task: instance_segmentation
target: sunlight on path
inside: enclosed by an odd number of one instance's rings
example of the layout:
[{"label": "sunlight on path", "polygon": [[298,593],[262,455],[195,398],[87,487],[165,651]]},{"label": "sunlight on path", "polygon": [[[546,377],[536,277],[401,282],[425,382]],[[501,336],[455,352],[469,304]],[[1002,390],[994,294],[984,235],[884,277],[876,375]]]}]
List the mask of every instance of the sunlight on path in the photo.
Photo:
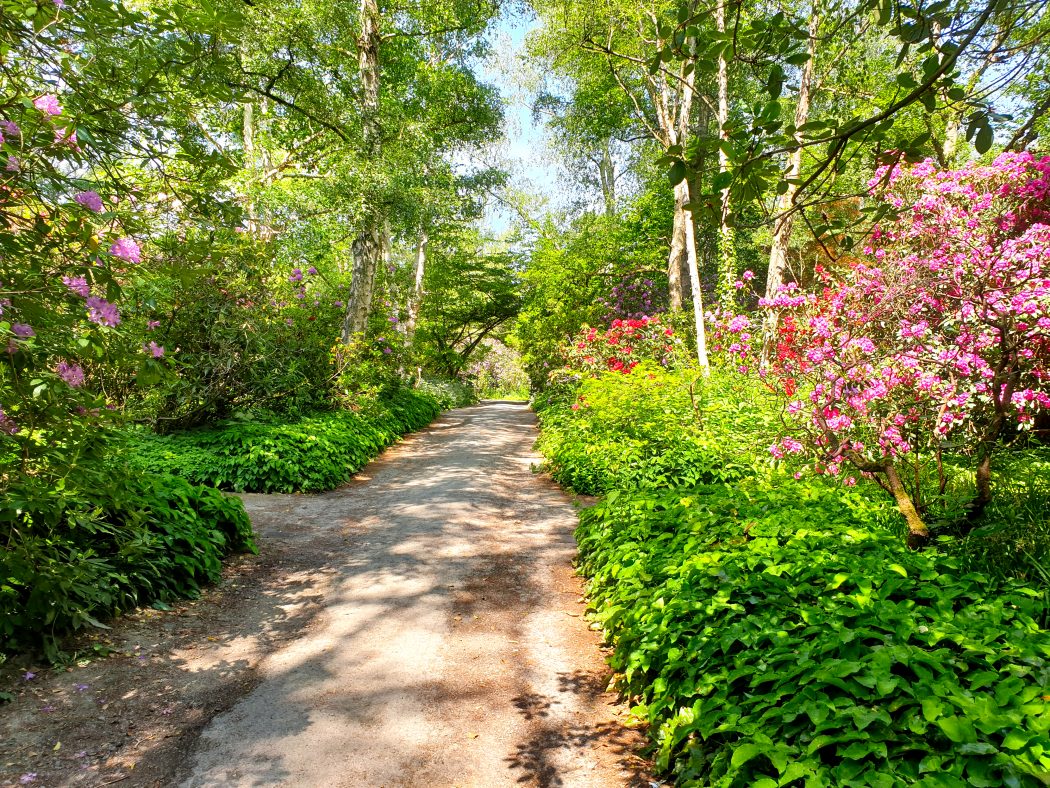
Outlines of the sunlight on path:
[{"label": "sunlight on path", "polygon": [[629,752],[641,742],[620,725],[595,637],[582,617],[579,582],[572,574],[574,511],[567,497],[550,482],[531,473],[534,418],[523,403],[490,402],[454,412],[385,455],[346,488],[319,496],[247,496],[247,505],[264,538],[273,530],[305,540],[336,530],[348,532],[346,553],[332,556],[319,626],[263,662],[261,684],[203,731],[183,786],[278,785],[315,786],[480,786],[523,785],[616,786],[637,784],[636,761]]}]

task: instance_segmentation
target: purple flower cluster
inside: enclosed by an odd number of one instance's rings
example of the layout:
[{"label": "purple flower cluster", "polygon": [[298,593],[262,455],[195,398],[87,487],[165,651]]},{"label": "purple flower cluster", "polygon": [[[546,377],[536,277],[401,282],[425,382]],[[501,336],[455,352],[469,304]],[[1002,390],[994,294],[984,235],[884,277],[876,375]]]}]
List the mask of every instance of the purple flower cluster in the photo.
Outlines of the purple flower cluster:
[{"label": "purple flower cluster", "polygon": [[35,99],[33,102],[34,107],[41,112],[49,116],[56,116],[62,114],[62,108],[56,96],[51,94],[45,94]]},{"label": "purple flower cluster", "polygon": [[88,319],[96,324],[105,326],[114,327],[120,323],[121,319],[116,305],[110,303],[104,299],[92,296],[87,298],[86,303],[88,310]]},{"label": "purple flower cluster", "polygon": [[83,206],[96,213],[103,211],[103,203],[101,197],[93,189],[76,194],[74,198],[75,202]]},{"label": "purple flower cluster", "polygon": [[122,259],[128,262],[138,264],[141,260],[141,255],[139,246],[134,240],[127,238],[120,238],[113,242],[108,252],[115,257]]},{"label": "purple flower cluster", "polygon": [[91,295],[90,287],[85,277],[76,277],[62,276],[62,283],[73,293],[85,299]]},{"label": "purple flower cluster", "polygon": [[85,383],[85,374],[82,368],[78,365],[62,361],[57,364],[55,370],[56,374],[68,385],[73,388],[79,388]]}]

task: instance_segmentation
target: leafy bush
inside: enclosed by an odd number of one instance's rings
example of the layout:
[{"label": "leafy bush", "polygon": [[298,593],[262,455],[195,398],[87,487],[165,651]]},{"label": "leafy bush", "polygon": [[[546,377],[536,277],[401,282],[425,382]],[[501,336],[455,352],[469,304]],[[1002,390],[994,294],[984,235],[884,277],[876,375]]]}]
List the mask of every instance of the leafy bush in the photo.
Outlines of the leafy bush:
[{"label": "leafy bush", "polygon": [[8,488],[0,513],[0,522],[5,532],[5,550],[0,553],[0,653],[40,648],[52,659],[59,659],[59,637],[88,625],[102,626],[101,619],[140,605],[198,594],[202,585],[219,580],[223,556],[235,551],[254,551],[250,523],[241,501],[172,476],[128,473],[127,469],[99,468],[81,470],[76,483],[50,492],[37,489],[32,479]]},{"label": "leafy bush", "polygon": [[228,423],[217,428],[167,435],[137,435],[131,446],[131,462],[144,470],[175,474],[192,482],[239,492],[316,492],[336,488],[400,436],[429,424],[440,411],[438,403],[430,394],[403,388],[389,397],[373,400],[358,411],[344,410],[318,414],[289,423],[266,420]]},{"label": "leafy bush", "polygon": [[611,665],[622,674],[623,689],[640,700],[635,712],[650,722],[659,748],[658,766],[672,770],[682,784],[711,786],[846,785],[1002,786],[1039,785],[1050,768],[1050,709],[1044,689],[1050,676],[1050,635],[1040,628],[1046,609],[1042,595],[1022,585],[961,572],[958,561],[935,551],[913,552],[876,524],[881,514],[858,495],[815,483],[778,485],[755,479],[734,486],[714,485],[660,493],[616,494],[583,513],[577,535],[596,613],[615,647]]},{"label": "leafy bush", "polygon": [[418,383],[416,390],[435,398],[441,410],[447,410],[474,405],[479,401],[474,387],[469,384],[456,380],[452,380],[432,378],[425,378]]},{"label": "leafy bush", "polygon": [[627,375],[615,372],[581,380],[567,398],[565,389],[553,389],[536,402],[543,428],[540,444],[554,479],[584,494],[598,494],[614,489],[659,488],[736,479],[752,473],[753,448],[774,431],[773,417],[764,406],[762,395],[752,382],[739,377],[715,375],[705,380],[694,371],[669,372],[657,366],[642,364]]},{"label": "leafy bush", "polygon": [[608,492],[604,502],[582,512],[577,537],[592,608],[613,648],[611,664],[656,743],[658,767],[686,786],[1039,785],[1050,771],[1050,705],[1044,689],[1050,679],[1050,633],[1045,632],[1048,603],[1043,591],[1005,578],[1004,565],[1024,557],[1037,574],[1042,535],[1020,540],[1015,532],[1045,509],[1047,487],[1043,452],[1016,453],[1003,493],[986,513],[1002,520],[952,544],[953,553],[908,550],[890,502],[861,484],[849,489],[821,477],[792,481],[765,449],[778,421],[763,390],[715,372],[709,380],[641,367],[629,375],[609,374],[555,385],[536,403],[544,429],[540,444],[556,478],[582,492]]}]

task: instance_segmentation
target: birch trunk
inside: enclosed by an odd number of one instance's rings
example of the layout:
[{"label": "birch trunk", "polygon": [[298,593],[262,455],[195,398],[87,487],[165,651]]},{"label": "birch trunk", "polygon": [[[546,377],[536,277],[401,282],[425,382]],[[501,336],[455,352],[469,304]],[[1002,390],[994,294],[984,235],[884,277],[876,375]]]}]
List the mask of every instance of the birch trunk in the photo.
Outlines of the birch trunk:
[{"label": "birch trunk", "polygon": [[[675,202],[671,241],[668,260],[669,299],[671,311],[680,311],[683,307],[682,270],[688,270],[690,253],[695,257],[695,233],[691,213],[686,207],[690,199],[688,178],[674,187]],[[667,147],[686,143],[690,129],[695,87],[695,69],[686,74],[684,67],[679,83],[679,99],[677,103],[677,116],[672,116],[669,111],[664,113],[664,132]],[[670,107],[669,100],[664,103]]]},{"label": "birch trunk", "polygon": [[[777,199],[775,212],[779,217],[774,224],[765,293],[767,299],[773,299],[782,286],[788,263],[788,256],[794,221],[793,207],[798,188],[791,180],[797,180],[801,174],[802,148],[797,146],[789,155],[784,177],[788,180],[787,191]],[[801,135],[797,130],[808,121],[814,72],[820,8],[818,0],[813,0],[808,28],[808,58],[802,70],[794,122],[796,130],[795,139],[797,143],[801,144]],[[770,309],[764,322],[761,364],[763,368],[767,366],[775,348],[778,325],[778,314]]]},{"label": "birch trunk", "polygon": [[668,277],[670,309],[673,313],[683,309],[683,289],[682,280],[683,260],[686,256],[686,236],[685,205],[688,200],[688,183],[684,181],[674,187],[675,203],[670,247],[667,272]]},{"label": "birch trunk", "polygon": [[[366,332],[371,309],[375,277],[383,252],[382,230],[384,219],[377,197],[373,195],[361,229],[352,246],[354,255],[351,290],[343,331],[343,342],[348,342],[352,336]],[[376,161],[381,153],[379,119],[379,74],[380,16],[376,0],[360,0],[360,33],[357,43],[361,89],[361,108],[364,155],[367,160]]]},{"label": "birch trunk", "polygon": [[[721,190],[721,199],[718,238],[719,263],[718,276],[718,284],[719,295],[724,307],[731,308],[735,299],[734,283],[736,278],[735,232],[730,222],[731,208],[731,190],[727,187]],[[717,70],[717,88],[718,96],[717,117],[719,138],[724,141],[728,139],[727,127],[729,119],[728,66],[724,48],[719,51]],[[716,7],[716,28],[720,34],[724,34],[726,30],[725,0],[718,0]],[[728,172],[729,168],[729,157],[720,144],[718,156],[720,173]]]},{"label": "birch trunk", "polygon": [[612,158],[609,143],[607,140],[602,148],[602,157],[599,164],[599,172],[603,194],[606,215],[610,217],[615,216],[616,210],[615,167]]},{"label": "birch trunk", "polygon": [[407,317],[405,326],[406,344],[410,346],[413,340],[419,311],[423,296],[423,285],[425,274],[429,237],[426,229],[422,228],[419,235],[414,270],[413,284],[407,300]]},{"label": "birch trunk", "polygon": [[[706,343],[706,331],[704,321],[704,312],[699,274],[695,233],[692,214],[688,207],[683,207],[685,244],[690,282],[692,294],[693,313],[696,331],[697,354],[699,366],[705,375],[709,374],[710,368]],[[684,188],[685,204],[689,202],[689,196],[688,178],[683,182]]]}]

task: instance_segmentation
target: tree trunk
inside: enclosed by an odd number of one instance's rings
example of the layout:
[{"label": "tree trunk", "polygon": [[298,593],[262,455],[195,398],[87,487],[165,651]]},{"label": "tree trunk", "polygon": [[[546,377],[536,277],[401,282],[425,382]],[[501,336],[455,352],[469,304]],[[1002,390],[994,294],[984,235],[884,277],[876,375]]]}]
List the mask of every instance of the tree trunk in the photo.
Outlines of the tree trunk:
[{"label": "tree trunk", "polygon": [[[697,355],[699,366],[705,375],[709,374],[710,368],[707,350],[703,303],[699,275],[696,243],[694,225],[691,211],[687,208],[683,208],[684,214],[685,244],[692,296],[693,310],[696,334]],[[689,194],[688,179],[683,181],[685,202],[689,202]]]},{"label": "tree trunk", "polygon": [[[718,238],[719,264],[718,273],[718,287],[720,299],[724,308],[733,310],[735,299],[735,290],[733,286],[736,276],[735,232],[731,224],[731,190],[727,187],[721,190],[721,199]],[[717,67],[717,84],[718,100],[717,113],[718,133],[720,140],[728,140],[728,133],[726,129],[729,120],[728,65],[724,49],[720,49]],[[716,28],[721,35],[726,32],[726,17],[725,0],[718,0],[716,7]],[[729,170],[729,155],[719,146],[719,172],[723,173]]]},{"label": "tree trunk", "polygon": [[373,226],[360,233],[352,243],[353,259],[351,293],[343,329],[343,343],[349,343],[353,336],[366,333],[371,310],[373,289],[383,244],[380,232]]},{"label": "tree trunk", "polygon": [[[774,224],[765,293],[766,299],[773,299],[783,285],[794,221],[793,207],[798,188],[797,184],[788,182],[786,191],[777,199],[775,212],[779,217]],[[801,74],[794,123],[796,129],[795,142],[801,144],[801,134],[796,130],[808,122],[819,24],[819,0],[813,0],[808,29],[808,57]],[[778,313],[771,309],[764,320],[761,359],[761,367],[767,367],[775,347],[778,328]],[[787,181],[799,179],[801,170],[802,150],[800,146],[789,154],[785,177]]]},{"label": "tree trunk", "polygon": [[615,216],[617,207],[615,182],[616,178],[615,167],[611,154],[609,141],[606,140],[602,150],[602,157],[599,163],[599,171],[606,215],[610,217]]},{"label": "tree trunk", "polygon": [[[353,243],[354,258],[351,291],[344,325],[343,338],[346,343],[353,335],[366,333],[371,310],[374,282],[383,252],[382,228],[385,223],[380,202],[375,194],[366,199],[368,206],[362,220],[362,228]],[[357,42],[361,88],[361,110],[364,159],[371,162],[377,161],[381,153],[379,119],[379,73],[380,17],[376,0],[361,0],[360,13],[360,34]]]},{"label": "tree trunk", "polygon": [[405,326],[406,344],[410,346],[413,340],[420,306],[423,295],[423,286],[429,241],[429,237],[425,228],[421,228],[418,240],[413,282],[407,301],[407,317]]},{"label": "tree trunk", "polygon": [[921,518],[894,465],[890,463],[884,467],[883,472],[886,477],[889,488],[897,503],[899,510],[906,520],[908,529],[908,545],[916,549],[925,545],[929,538],[929,530]]},{"label": "tree trunk", "polygon": [[675,196],[674,214],[667,272],[669,288],[670,311],[675,312],[681,311],[683,307],[683,293],[682,272],[684,267],[683,263],[687,263],[687,227],[685,204],[688,200],[688,180],[683,180],[680,184],[676,185],[674,190]]},{"label": "tree trunk", "polygon": [[[686,207],[690,200],[688,177],[674,188],[675,203],[671,245],[668,260],[669,297],[671,311],[681,311],[683,303],[682,271],[688,268],[691,254],[695,265],[695,228],[690,210]],[[677,115],[665,131],[669,145],[685,145],[691,129],[692,109],[694,100],[696,72],[694,68],[686,74],[684,64],[682,76],[679,82],[679,98]],[[691,50],[695,42],[690,40],[686,46]]]}]

